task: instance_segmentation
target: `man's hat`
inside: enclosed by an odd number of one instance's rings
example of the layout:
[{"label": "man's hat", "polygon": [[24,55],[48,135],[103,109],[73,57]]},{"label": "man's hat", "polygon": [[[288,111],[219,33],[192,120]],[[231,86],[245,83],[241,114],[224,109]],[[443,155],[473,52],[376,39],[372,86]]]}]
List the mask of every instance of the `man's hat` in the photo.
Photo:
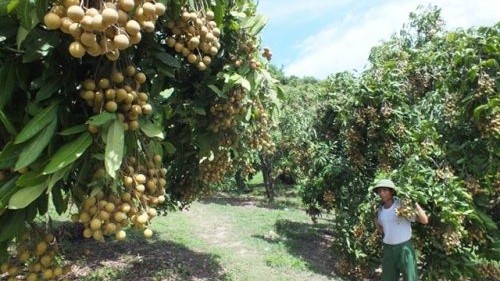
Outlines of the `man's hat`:
[{"label": "man's hat", "polygon": [[379,187],[383,187],[390,188],[396,192],[398,191],[398,189],[393,182],[389,179],[381,179],[376,182],[376,183],[371,189],[371,191],[376,193]]}]

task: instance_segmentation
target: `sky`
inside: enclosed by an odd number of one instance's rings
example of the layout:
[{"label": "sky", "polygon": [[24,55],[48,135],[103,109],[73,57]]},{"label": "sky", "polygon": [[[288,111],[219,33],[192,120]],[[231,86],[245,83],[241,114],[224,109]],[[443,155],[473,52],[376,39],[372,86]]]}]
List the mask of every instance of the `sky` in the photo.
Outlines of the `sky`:
[{"label": "sky", "polygon": [[273,53],[271,63],[284,71],[285,75],[303,77],[308,75],[322,80],[331,74],[343,71],[360,72],[368,66],[368,56],[371,48],[377,45],[402,29],[404,23],[408,23],[410,12],[416,12],[419,5],[426,7],[431,4],[441,8],[441,16],[445,23],[445,30],[483,26],[491,26],[500,21],[500,0],[436,0],[432,1],[418,0],[256,0],[258,4],[256,12],[267,17],[267,24],[261,33],[262,47],[269,47]]}]

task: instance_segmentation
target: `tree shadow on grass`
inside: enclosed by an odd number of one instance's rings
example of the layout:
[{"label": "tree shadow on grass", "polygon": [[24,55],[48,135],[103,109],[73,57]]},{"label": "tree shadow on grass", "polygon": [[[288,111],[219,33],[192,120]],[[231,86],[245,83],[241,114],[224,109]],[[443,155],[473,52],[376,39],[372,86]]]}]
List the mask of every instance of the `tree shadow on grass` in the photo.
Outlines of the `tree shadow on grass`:
[{"label": "tree shadow on grass", "polygon": [[230,280],[218,261],[220,256],[195,252],[181,244],[154,238],[145,240],[140,233],[130,232],[125,241],[117,241],[113,239],[103,242],[99,242],[79,236],[73,236],[69,239],[63,240],[61,249],[66,259],[72,264],[69,280],[121,280],[125,281],[162,280],[166,281],[181,280]]},{"label": "tree shadow on grass", "polygon": [[242,207],[248,206],[255,207],[270,209],[300,208],[300,202],[295,202],[285,197],[280,197],[276,198],[274,202],[269,202],[265,196],[247,195],[235,195],[222,193],[218,193],[210,197],[202,198],[197,201],[203,204],[210,204],[210,203],[222,205],[228,205]]},{"label": "tree shadow on grass", "polygon": [[288,252],[295,256],[300,258],[307,263],[310,270],[322,275],[330,277],[336,277],[334,270],[334,265],[335,259],[331,252],[330,245],[333,238],[333,233],[328,230],[328,224],[324,223],[311,224],[291,221],[289,220],[278,220],[275,224],[276,236],[254,236],[265,240],[270,243],[280,243],[286,246]]}]

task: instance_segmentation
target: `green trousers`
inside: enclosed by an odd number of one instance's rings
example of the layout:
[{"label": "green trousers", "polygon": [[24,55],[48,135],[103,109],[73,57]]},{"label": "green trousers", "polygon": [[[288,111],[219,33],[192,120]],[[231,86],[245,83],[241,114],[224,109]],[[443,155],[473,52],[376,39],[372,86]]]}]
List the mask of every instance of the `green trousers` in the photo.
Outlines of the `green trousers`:
[{"label": "green trousers", "polygon": [[398,281],[401,272],[405,281],[417,281],[418,279],[417,269],[416,262],[416,256],[414,248],[410,241],[407,241],[400,244],[394,245],[383,244],[382,273],[382,281]]}]

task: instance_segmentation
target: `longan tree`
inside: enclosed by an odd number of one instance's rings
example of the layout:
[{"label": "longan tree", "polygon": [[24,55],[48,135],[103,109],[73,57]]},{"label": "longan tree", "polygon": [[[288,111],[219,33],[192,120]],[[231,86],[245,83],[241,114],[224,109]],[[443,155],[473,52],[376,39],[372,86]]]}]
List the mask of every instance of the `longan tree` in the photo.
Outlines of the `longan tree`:
[{"label": "longan tree", "polygon": [[256,14],[256,5],[251,1],[228,1],[78,0],[36,1],[21,0],[0,2],[0,255],[3,276],[23,275],[29,280],[45,279],[52,280],[64,274],[64,266],[57,257],[59,240],[51,234],[50,213],[70,214],[73,221],[81,226],[83,237],[102,241],[113,237],[122,241],[130,228],[142,231],[147,239],[153,235],[149,227],[153,218],[162,212],[182,208],[203,194],[210,192],[210,186],[234,171],[232,162],[245,163],[244,151],[272,151],[273,142],[263,136],[271,124],[261,116],[272,115],[276,100],[274,81],[267,71],[267,61],[261,56],[259,33],[266,19]]},{"label": "longan tree", "polygon": [[419,266],[422,280],[497,280],[500,272],[499,255],[499,159],[498,148],[500,144],[499,109],[499,66],[498,61],[499,25],[451,31],[444,31],[439,9],[434,8],[410,14],[410,21],[401,31],[382,44],[373,48],[370,55],[371,66],[359,76],[347,72],[334,74],[327,81],[330,94],[319,116],[316,128],[320,140],[313,153],[309,182],[304,191],[304,200],[310,207],[310,213],[315,216],[322,210],[334,211],[336,217],[333,227],[337,236],[332,243],[336,254],[341,256],[335,266],[338,272],[359,279],[371,275],[380,264],[381,236],[375,230],[374,219],[380,199],[368,189],[377,177],[391,177],[400,188],[399,197],[407,203],[398,210],[398,215],[404,217],[412,214],[415,201],[424,206],[430,216],[429,225],[415,225],[413,242],[419,254]]}]

